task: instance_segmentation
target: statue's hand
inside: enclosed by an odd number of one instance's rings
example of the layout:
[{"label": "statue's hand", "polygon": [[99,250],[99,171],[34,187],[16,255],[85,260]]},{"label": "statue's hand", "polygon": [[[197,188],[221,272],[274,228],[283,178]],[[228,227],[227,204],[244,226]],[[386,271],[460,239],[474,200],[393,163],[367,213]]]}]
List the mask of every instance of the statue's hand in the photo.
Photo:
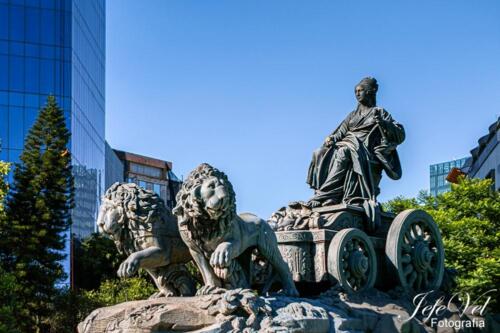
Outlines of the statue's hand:
[{"label": "statue's hand", "polygon": [[139,267],[140,263],[140,262],[136,255],[132,254],[126,259],[126,260],[122,262],[117,272],[118,277],[129,277],[136,273]]},{"label": "statue's hand", "polygon": [[232,258],[232,244],[228,242],[224,242],[224,243],[219,244],[216,249],[212,254],[211,256],[210,263],[213,267],[227,267],[230,262]]}]

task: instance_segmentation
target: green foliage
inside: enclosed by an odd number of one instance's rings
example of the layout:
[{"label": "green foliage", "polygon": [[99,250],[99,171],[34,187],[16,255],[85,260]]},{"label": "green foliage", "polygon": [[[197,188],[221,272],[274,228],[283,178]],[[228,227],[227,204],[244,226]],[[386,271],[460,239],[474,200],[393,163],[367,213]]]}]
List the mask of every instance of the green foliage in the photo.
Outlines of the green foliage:
[{"label": "green foliage", "polygon": [[146,299],[154,293],[156,289],[143,271],[140,276],[126,279],[114,279],[103,281],[99,288],[95,290],[61,290],[59,294],[54,301],[55,309],[47,322],[49,327],[49,332],[66,333],[71,333],[75,332],[75,327],[81,322],[94,310],[101,307],[109,306],[127,301]]},{"label": "green foliage", "polygon": [[54,301],[55,309],[57,309],[50,317],[48,321],[50,327],[49,331],[56,333],[74,333],[78,323],[82,322],[93,310],[101,306],[100,304],[95,303],[80,292],[67,289],[61,289]]},{"label": "green foliage", "polygon": [[0,266],[0,333],[14,333],[19,332],[16,320],[16,316],[22,309],[17,295],[20,290],[20,286],[17,282],[16,278],[13,274],[5,272]]},{"label": "green foliage", "polygon": [[[441,230],[446,253],[446,264],[456,269],[458,273],[457,286],[458,291],[469,292],[474,298],[491,289],[497,288],[500,284],[500,192],[491,190],[492,180],[462,179],[457,185],[452,184],[452,190],[437,197],[437,206],[433,209],[429,209],[429,213],[434,217]],[[497,310],[499,305],[495,299],[492,304]]]},{"label": "green foliage", "polygon": [[81,322],[94,310],[101,307],[113,305],[127,301],[139,300],[146,299],[157,291],[146,272],[140,271],[139,276],[125,279],[120,279],[116,278],[103,281],[97,290],[62,290],[54,300],[55,308],[58,310],[53,312],[48,321],[50,328],[50,332],[65,333],[73,333],[76,326]]},{"label": "green foliage", "polygon": [[4,211],[4,201],[8,191],[8,184],[5,180],[5,177],[8,173],[10,168],[10,164],[2,161],[0,161],[0,218]]},{"label": "green foliage", "polygon": [[[451,191],[442,194],[434,198],[421,193],[418,199],[395,198],[384,205],[386,209],[396,213],[408,208],[418,208],[426,210],[434,219],[441,230],[445,251],[445,265],[458,271],[456,292],[469,292],[473,300],[488,290],[497,288],[500,284],[500,192],[492,190],[492,181],[488,180],[461,178],[458,184],[452,184]],[[493,299],[491,305],[494,310],[499,311],[499,302]]]},{"label": "green foliage", "polygon": [[[17,294],[20,290],[20,286],[17,282],[16,278],[13,274],[6,272],[3,268],[3,261],[0,261],[0,333],[13,333],[20,332],[17,327],[16,320],[16,314],[23,310],[19,306],[19,302]],[[9,173],[10,164],[2,161],[0,161],[0,226],[4,223],[6,223],[4,211],[4,204],[8,189],[8,185],[4,178]],[[3,229],[0,229],[0,237],[4,236],[1,233]]]},{"label": "green foliage", "polygon": [[395,198],[385,203],[382,203],[383,210],[391,213],[398,214],[403,211],[409,209],[419,209],[430,210],[436,208],[436,199],[425,191],[421,190],[416,198],[406,198],[402,196],[398,196]]},{"label": "green foliage", "polygon": [[82,240],[75,239],[74,244],[74,277],[75,288],[89,290],[97,289],[104,280],[108,280],[116,278],[116,273],[120,264],[126,257],[123,255],[119,254],[113,241],[104,235],[95,233]]},{"label": "green foliage", "polygon": [[107,280],[102,283],[98,290],[88,291],[84,291],[83,295],[95,304],[99,304],[99,306],[107,306],[117,304],[123,302],[137,300],[146,299],[157,291],[156,287],[150,281],[149,277],[147,277],[145,271],[137,277],[122,279]]},{"label": "green foliage", "polygon": [[116,272],[120,264],[126,257],[119,254],[113,241],[101,234],[93,234],[82,240],[75,240],[74,247],[74,264],[75,290],[62,290],[55,299],[54,303],[56,309],[49,319],[51,332],[66,333],[72,333],[79,322],[83,321],[93,310],[100,307],[112,305],[126,301],[145,299],[156,292],[156,288],[148,274],[140,269],[138,277],[123,279],[117,279]]},{"label": "green foliage", "polygon": [[13,275],[20,286],[17,294],[20,306],[24,311],[16,314],[17,324],[22,331],[42,331],[46,327],[45,320],[53,310],[53,301],[57,293],[56,284],[66,278],[60,261],[64,259],[65,233],[71,225],[70,210],[73,204],[73,180],[71,172],[71,157],[67,149],[70,137],[70,133],[66,127],[64,113],[58,106],[53,96],[49,96],[46,106],[41,110],[37,119],[28,133],[20,159],[21,163],[15,165],[14,178],[5,211],[6,219],[0,224],[0,254],[4,270]]},{"label": "green foliage", "polygon": [[415,208],[419,206],[417,199],[413,198],[406,198],[402,196],[397,196],[397,197],[387,202],[382,204],[383,210],[389,212],[393,212],[391,213],[397,214],[407,209],[410,209]]},{"label": "green foliage", "polygon": [[120,265],[127,257],[119,253],[113,241],[104,235],[100,234],[93,234],[81,241],[75,241],[75,286],[79,291],[79,296],[85,299],[85,304],[92,304],[98,307],[112,305],[128,300],[134,300],[147,298],[157,291],[148,273],[140,269],[138,276],[132,278],[118,279],[116,273]]}]

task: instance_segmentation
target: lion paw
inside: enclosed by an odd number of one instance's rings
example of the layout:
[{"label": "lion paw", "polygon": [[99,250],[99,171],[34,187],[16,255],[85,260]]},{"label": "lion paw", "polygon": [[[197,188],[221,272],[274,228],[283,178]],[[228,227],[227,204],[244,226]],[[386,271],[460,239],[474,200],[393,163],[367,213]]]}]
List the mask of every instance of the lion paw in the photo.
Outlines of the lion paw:
[{"label": "lion paw", "polygon": [[232,244],[228,242],[224,242],[224,243],[219,244],[216,249],[212,254],[210,260],[210,265],[213,267],[218,267],[223,268],[228,266],[232,258]]},{"label": "lion paw", "polygon": [[206,285],[202,287],[196,292],[196,296],[210,295],[213,294],[221,294],[225,292],[226,290],[222,288],[215,286],[210,285]]},{"label": "lion paw", "polygon": [[140,262],[132,253],[126,260],[122,262],[116,274],[120,277],[129,277],[136,273],[139,268]]},{"label": "lion paw", "polygon": [[155,299],[163,297],[170,297],[175,296],[175,293],[171,291],[161,290],[163,291],[159,291],[151,295],[148,299]]}]

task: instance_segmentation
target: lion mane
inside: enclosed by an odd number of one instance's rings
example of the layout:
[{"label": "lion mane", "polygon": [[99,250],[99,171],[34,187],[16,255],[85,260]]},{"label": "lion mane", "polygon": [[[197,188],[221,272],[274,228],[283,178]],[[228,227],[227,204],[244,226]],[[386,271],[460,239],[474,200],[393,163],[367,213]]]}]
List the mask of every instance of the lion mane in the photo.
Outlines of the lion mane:
[{"label": "lion mane", "polygon": [[[178,218],[179,229],[187,231],[189,237],[199,248],[203,249],[203,239],[214,239],[220,237],[230,230],[231,226],[231,222],[236,214],[236,204],[235,193],[232,186],[227,177],[224,173],[208,164],[203,163],[191,172],[186,179],[176,197],[177,204],[173,211]],[[221,216],[217,221],[211,220],[205,208],[205,201],[202,197],[199,190],[204,182],[215,177],[219,185],[221,184],[225,187],[226,195],[220,208]]]},{"label": "lion mane", "polygon": [[116,208],[121,208],[123,213],[117,222],[121,227],[120,234],[114,240],[118,250],[122,253],[133,252],[140,249],[137,243],[143,238],[153,236],[153,228],[161,224],[166,225],[167,218],[171,217],[170,212],[166,209],[162,199],[154,192],[145,190],[139,186],[133,183],[122,183],[116,182],[108,189],[103,197],[103,201],[108,205],[112,205]]}]

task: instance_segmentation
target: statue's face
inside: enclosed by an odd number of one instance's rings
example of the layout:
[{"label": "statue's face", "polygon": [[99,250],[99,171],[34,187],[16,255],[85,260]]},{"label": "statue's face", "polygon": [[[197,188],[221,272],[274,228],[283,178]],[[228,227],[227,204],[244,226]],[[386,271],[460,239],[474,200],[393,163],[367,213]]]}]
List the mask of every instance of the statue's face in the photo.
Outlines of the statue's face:
[{"label": "statue's face", "polygon": [[121,222],[123,218],[123,211],[122,207],[117,207],[111,202],[104,200],[100,207],[98,216],[97,220],[97,224],[100,231],[112,236],[119,232],[121,228]]},{"label": "statue's face", "polygon": [[373,97],[366,87],[361,85],[357,85],[355,88],[355,94],[357,101],[361,104],[368,106],[372,106],[373,102]]},{"label": "statue's face", "polygon": [[227,195],[226,189],[223,183],[216,177],[212,177],[203,182],[200,191],[201,198],[204,203],[204,207],[206,211],[212,220],[218,220],[223,212],[224,200]]}]

